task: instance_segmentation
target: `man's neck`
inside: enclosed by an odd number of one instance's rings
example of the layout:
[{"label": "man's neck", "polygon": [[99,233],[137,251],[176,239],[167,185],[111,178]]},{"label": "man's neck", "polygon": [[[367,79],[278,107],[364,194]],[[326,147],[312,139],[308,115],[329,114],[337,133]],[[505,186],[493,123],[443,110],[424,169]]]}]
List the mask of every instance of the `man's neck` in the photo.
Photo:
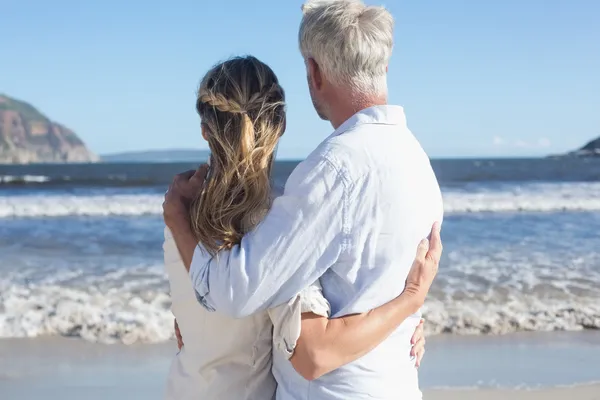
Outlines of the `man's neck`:
[{"label": "man's neck", "polygon": [[372,107],[387,104],[387,99],[385,96],[367,99],[365,98],[353,97],[352,95],[331,103],[336,105],[330,108],[329,120],[334,129],[338,129],[343,123],[362,110]]}]

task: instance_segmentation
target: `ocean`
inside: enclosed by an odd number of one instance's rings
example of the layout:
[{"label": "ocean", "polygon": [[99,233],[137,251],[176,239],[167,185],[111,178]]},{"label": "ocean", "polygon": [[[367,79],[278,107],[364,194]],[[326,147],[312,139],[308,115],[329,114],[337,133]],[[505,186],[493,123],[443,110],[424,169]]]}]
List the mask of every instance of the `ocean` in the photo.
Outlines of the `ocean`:
[{"label": "ocean", "polygon": [[[172,318],[166,278],[162,263],[162,198],[172,175],[196,166],[185,164],[109,164],[0,166],[0,338],[63,336],[104,343],[162,342],[172,338]],[[439,272],[424,309],[428,333],[467,334],[500,334],[523,331],[600,330],[600,159],[573,159],[432,160],[442,189],[446,214],[443,231],[444,253]],[[297,162],[277,162],[273,179],[278,193]]]}]

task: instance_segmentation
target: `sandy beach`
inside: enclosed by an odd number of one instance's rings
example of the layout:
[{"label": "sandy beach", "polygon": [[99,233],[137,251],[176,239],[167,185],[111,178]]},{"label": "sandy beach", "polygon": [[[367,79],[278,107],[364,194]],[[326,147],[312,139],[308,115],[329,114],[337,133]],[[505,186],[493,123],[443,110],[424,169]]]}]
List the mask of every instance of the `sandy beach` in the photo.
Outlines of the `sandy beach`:
[{"label": "sandy beach", "polygon": [[[494,337],[445,335],[431,337],[428,342],[428,354],[420,373],[425,400],[462,400],[481,399],[548,400],[570,398],[580,400],[600,400],[600,332],[575,333],[520,334]],[[151,345],[99,345],[76,339],[48,337],[35,339],[0,339],[0,400],[74,399],[100,399],[123,400],[128,399],[161,400],[166,373],[175,350],[174,342]]]},{"label": "sandy beach", "polygon": [[600,400],[600,384],[594,385],[579,386],[564,388],[557,388],[542,390],[444,390],[425,391],[424,396],[425,400],[503,400],[562,400],[566,399],[581,400]]}]

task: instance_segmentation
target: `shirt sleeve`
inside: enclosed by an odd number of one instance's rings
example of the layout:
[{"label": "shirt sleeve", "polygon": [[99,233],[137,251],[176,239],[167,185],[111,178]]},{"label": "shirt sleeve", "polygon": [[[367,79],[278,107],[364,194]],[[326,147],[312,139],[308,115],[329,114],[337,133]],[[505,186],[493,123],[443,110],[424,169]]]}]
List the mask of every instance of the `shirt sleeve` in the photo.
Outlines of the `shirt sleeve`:
[{"label": "shirt sleeve", "polygon": [[200,245],[196,250],[190,268],[190,276],[200,301],[207,309],[238,318],[271,308],[287,302],[302,290],[315,281],[337,261],[345,247],[347,239],[347,182],[327,157],[302,161],[288,180],[284,194],[275,200],[265,219],[251,232],[244,236],[240,244],[227,251],[222,251],[212,258],[208,258]]},{"label": "shirt sleeve", "polygon": [[[187,302],[194,299],[200,301],[197,293],[193,288],[186,270],[175,241],[169,228],[165,226],[164,231],[163,253],[165,268],[169,279],[170,293],[173,303],[171,308],[175,309],[177,304],[181,302]],[[207,263],[210,257],[206,251],[202,256]]]},{"label": "shirt sleeve", "polygon": [[273,344],[275,351],[278,351],[285,355],[288,359],[293,355],[296,345],[301,333],[301,317],[302,313],[310,312],[328,318],[330,314],[330,305],[323,295],[320,283],[317,281],[292,298],[289,302],[268,310],[269,315],[273,325]]},{"label": "shirt sleeve", "polygon": [[163,247],[164,259],[165,265],[169,265],[176,262],[180,261],[180,257],[178,252],[171,232],[168,227],[164,226],[164,236]]}]

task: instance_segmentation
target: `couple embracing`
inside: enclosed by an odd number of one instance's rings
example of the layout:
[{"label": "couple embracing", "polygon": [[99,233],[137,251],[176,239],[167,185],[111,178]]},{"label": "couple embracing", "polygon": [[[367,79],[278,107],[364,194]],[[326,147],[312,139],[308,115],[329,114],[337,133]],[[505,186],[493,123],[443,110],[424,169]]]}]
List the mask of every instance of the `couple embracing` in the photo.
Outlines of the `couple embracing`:
[{"label": "couple embracing", "polygon": [[304,58],[311,98],[318,115],[332,124],[334,131],[291,173],[282,196],[272,199],[270,180],[275,150],[286,126],[284,91],[272,69],[252,56],[235,58],[214,66],[203,79],[198,92],[196,108],[201,120],[202,135],[212,150],[208,166],[176,176],[163,203],[165,224],[164,257],[171,288],[172,306],[180,349],[171,366],[167,387],[167,399],[241,400],[420,399],[417,368],[425,348],[420,310],[437,270],[441,253],[440,228],[443,212],[441,193],[429,159],[407,127],[402,107],[387,104],[387,68],[393,45],[393,18],[385,8],[365,6],[360,0],[307,1],[299,33],[300,50]]}]

